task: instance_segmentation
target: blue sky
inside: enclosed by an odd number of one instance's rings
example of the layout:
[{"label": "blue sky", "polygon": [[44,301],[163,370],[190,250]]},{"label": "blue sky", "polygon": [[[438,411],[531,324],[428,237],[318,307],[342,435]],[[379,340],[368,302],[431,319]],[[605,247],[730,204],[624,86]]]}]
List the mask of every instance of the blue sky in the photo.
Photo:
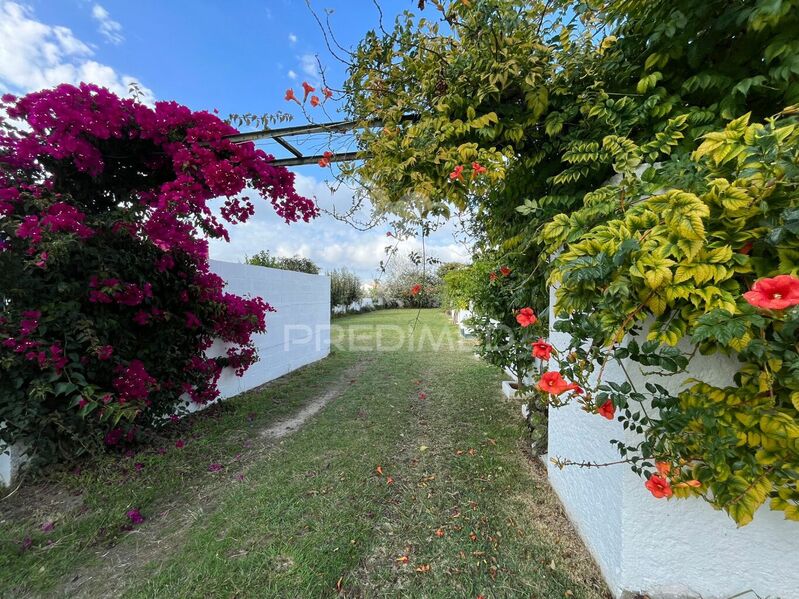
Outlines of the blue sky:
[{"label": "blue sky", "polygon": [[[210,0],[101,0],[0,0],[0,90],[22,93],[65,82],[92,81],[125,95],[131,79],[140,83],[150,100],[175,100],[196,109],[218,109],[221,114],[291,112],[296,117],[292,124],[305,123],[305,116],[283,98],[288,86],[300,91],[302,80],[318,85],[317,54],[332,88],[340,85],[345,76],[344,66],[329,54],[318,26],[304,0],[234,0],[225,2]],[[231,244],[212,242],[212,257],[237,262],[264,248],[281,255],[301,254],[314,260],[325,269],[347,266],[366,280],[374,278],[386,244],[386,225],[363,233],[325,214],[311,224],[284,225],[263,202],[252,221],[231,229]],[[378,26],[378,14],[372,0],[312,0],[312,6],[323,20],[327,10],[339,44],[350,48],[369,30]],[[352,191],[341,187],[332,195],[325,182],[326,172],[316,165],[294,168],[299,193],[316,198],[322,208],[343,210],[351,203]],[[427,245],[439,259],[467,261],[469,250],[455,239],[456,224],[450,224],[432,235]],[[416,0],[382,0],[387,24],[403,9],[415,10]],[[417,249],[419,241],[411,239],[402,243],[402,250]],[[273,144],[263,144],[266,151],[280,153]]]}]

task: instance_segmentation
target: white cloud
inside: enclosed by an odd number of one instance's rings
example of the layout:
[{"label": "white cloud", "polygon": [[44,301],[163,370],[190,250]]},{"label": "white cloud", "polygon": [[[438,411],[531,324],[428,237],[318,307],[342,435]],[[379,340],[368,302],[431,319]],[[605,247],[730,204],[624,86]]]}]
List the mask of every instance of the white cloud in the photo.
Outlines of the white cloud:
[{"label": "white cloud", "polygon": [[300,58],[300,67],[303,73],[316,82],[320,76],[317,59],[315,55],[311,54],[303,54]]},{"label": "white cloud", "polygon": [[[269,250],[273,255],[284,256],[298,255],[311,259],[325,271],[345,267],[357,273],[363,281],[370,281],[379,276],[379,263],[386,258],[385,248],[394,244],[395,240],[386,236],[389,226],[379,226],[367,231],[360,231],[325,214],[310,223],[294,223],[286,226],[265,202],[256,199],[256,216],[247,223],[230,227],[231,243],[218,240],[211,240],[211,258],[240,263],[261,250]],[[347,189],[341,189],[333,195],[324,182],[299,172],[295,172],[295,187],[301,195],[315,198],[320,206],[329,209],[335,204],[341,211],[352,204],[352,191]],[[455,226],[451,223],[430,234],[425,243],[427,255],[443,261],[469,262],[470,254],[467,248],[455,241]],[[405,256],[411,251],[421,252],[421,239],[411,238],[399,242],[398,256]],[[362,216],[366,217],[372,207],[364,206]]]},{"label": "white cloud", "polygon": [[290,79],[295,80],[297,79],[297,73],[293,70],[289,70],[287,74]]},{"label": "white cloud", "polygon": [[[92,59],[94,52],[87,44],[77,38],[69,28],[44,24],[36,20],[31,8],[15,2],[0,0],[0,90],[18,93],[24,93],[54,86],[61,83],[77,84],[82,81],[93,83],[105,87],[121,96],[128,96],[130,83],[137,80],[131,76],[117,73],[112,67],[100,63]],[[152,103],[154,98],[152,91],[140,84],[144,102]]]},{"label": "white cloud", "polygon": [[99,4],[95,4],[92,9],[92,16],[98,23],[98,30],[108,42],[116,45],[121,43],[124,39],[122,32],[122,27],[120,23],[112,19],[109,12],[105,8]]},{"label": "white cloud", "polygon": [[298,41],[298,37],[293,33],[289,33],[288,38],[289,42],[293,45]]}]

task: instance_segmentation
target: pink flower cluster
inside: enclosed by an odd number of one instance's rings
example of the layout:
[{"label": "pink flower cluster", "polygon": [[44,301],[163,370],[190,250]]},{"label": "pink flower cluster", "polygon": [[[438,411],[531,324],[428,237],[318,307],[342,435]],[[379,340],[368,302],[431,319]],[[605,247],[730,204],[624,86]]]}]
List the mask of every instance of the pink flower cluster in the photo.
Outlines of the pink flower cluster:
[{"label": "pink flower cluster", "polygon": [[113,385],[118,393],[118,401],[122,404],[132,401],[139,400],[146,400],[157,381],[149,375],[141,361],[133,359],[127,367],[122,366],[118,366],[116,370],[118,376],[113,380]]}]

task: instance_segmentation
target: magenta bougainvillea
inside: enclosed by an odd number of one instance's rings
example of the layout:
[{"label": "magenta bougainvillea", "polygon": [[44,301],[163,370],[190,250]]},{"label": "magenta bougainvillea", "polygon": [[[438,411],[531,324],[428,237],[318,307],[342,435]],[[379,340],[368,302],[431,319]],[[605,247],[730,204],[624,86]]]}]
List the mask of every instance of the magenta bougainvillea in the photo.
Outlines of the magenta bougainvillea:
[{"label": "magenta bougainvillea", "polygon": [[[293,175],[252,144],[236,144],[225,138],[237,131],[210,112],[195,112],[174,102],[159,102],[152,108],[89,84],[65,85],[21,97],[3,96],[0,116],[0,423],[0,441],[9,444],[21,441],[34,448],[36,460],[46,461],[100,445],[130,441],[139,431],[168,420],[184,396],[203,404],[218,397],[216,384],[225,365],[242,374],[257,357],[250,336],[266,329],[265,314],[272,309],[261,298],[243,298],[226,292],[223,281],[208,269],[208,238],[229,239],[225,224],[245,222],[256,208],[246,192],[266,199],[286,222],[313,219],[319,212],[313,202],[295,193]],[[205,355],[215,338],[226,342],[226,353],[217,359]],[[216,217],[212,202],[220,201]]]}]

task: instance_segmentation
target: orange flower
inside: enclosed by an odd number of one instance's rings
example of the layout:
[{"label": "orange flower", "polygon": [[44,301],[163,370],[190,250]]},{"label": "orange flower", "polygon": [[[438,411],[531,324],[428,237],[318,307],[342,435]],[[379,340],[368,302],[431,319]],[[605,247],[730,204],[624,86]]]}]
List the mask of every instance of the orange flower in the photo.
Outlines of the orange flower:
[{"label": "orange flower", "polygon": [[304,101],[306,100],[309,94],[315,91],[315,88],[306,82],[302,82],[302,86],[304,90]]},{"label": "orange flower", "polygon": [[693,479],[692,480],[681,482],[675,485],[676,487],[683,488],[688,487],[692,487],[696,488],[701,487],[702,483],[699,480]]},{"label": "orange flower", "polygon": [[472,165],[473,172],[472,174],[472,178],[475,178],[479,175],[483,174],[487,172],[487,168],[481,165],[477,162],[473,162]]},{"label": "orange flower", "polygon": [[295,101],[295,102],[299,103],[292,88],[288,88],[286,92],[284,99],[287,101]]},{"label": "orange flower", "polygon": [[567,383],[559,372],[551,371],[542,375],[541,379],[538,384],[538,388],[543,391],[555,395],[560,395],[565,392],[570,391],[575,391],[581,394],[582,390],[579,386],[573,383]]},{"label": "orange flower", "polygon": [[495,272],[491,272],[489,275],[489,279],[491,283],[492,282],[496,281],[497,277],[497,275]]},{"label": "orange flower", "polygon": [[394,560],[403,564],[407,564],[409,562],[409,558],[406,554],[395,559],[397,560]]},{"label": "orange flower", "polygon": [[672,496],[673,492],[668,480],[659,475],[653,474],[645,484],[646,488],[650,491],[655,498],[668,498]]},{"label": "orange flower", "polygon": [[333,94],[332,89],[331,91],[328,87],[324,87],[322,90],[325,99],[329,99],[332,98]]},{"label": "orange flower", "polygon": [[523,308],[517,313],[516,318],[517,321],[522,327],[526,327],[534,324],[537,322],[537,318],[532,309],[528,307]]},{"label": "orange flower", "polygon": [[320,100],[318,96],[314,95],[312,95],[310,99],[310,102],[311,106],[315,107],[319,106],[320,102]]},{"label": "orange flower", "polygon": [[423,287],[419,284],[415,284],[411,289],[410,291],[412,296],[416,296],[417,295],[421,292],[422,288]]},{"label": "orange flower", "polygon": [[450,173],[449,177],[452,181],[457,180],[463,181],[463,173],[464,167],[461,165],[457,165],[451,173]]},{"label": "orange flower", "polygon": [[331,160],[334,155],[332,151],[325,151],[322,158],[318,161],[319,166],[324,168],[331,164]]},{"label": "orange flower", "polygon": [[554,348],[543,339],[540,338],[539,340],[532,344],[532,356],[544,360],[549,360],[552,352]]},{"label": "orange flower", "polygon": [[378,465],[376,468],[376,473],[380,476],[384,475],[383,474],[383,470],[381,465]]},{"label": "orange flower", "polygon": [[760,279],[753,285],[752,290],[743,294],[744,299],[753,306],[766,309],[780,310],[799,304],[799,278],[789,275],[779,275],[775,277]]},{"label": "orange flower", "polygon": [[502,275],[506,277],[510,275],[512,271],[511,270],[511,269],[506,266],[502,266],[499,270]]},{"label": "orange flower", "polygon": [[415,572],[425,573],[429,571],[430,571],[431,567],[429,564],[421,564],[415,568]]},{"label": "orange flower", "polygon": [[610,399],[603,404],[603,405],[598,408],[597,413],[609,420],[613,420],[615,413],[615,407]]},{"label": "orange flower", "polygon": [[394,482],[394,481],[393,477],[389,476],[386,478],[386,482],[389,486],[393,484]]},{"label": "orange flower", "polygon": [[662,477],[667,477],[671,471],[671,464],[667,462],[656,462],[655,465],[658,472]]},{"label": "orange flower", "polygon": [[444,532],[443,528],[439,528],[435,531],[435,535],[440,538],[445,536],[445,530]]}]

